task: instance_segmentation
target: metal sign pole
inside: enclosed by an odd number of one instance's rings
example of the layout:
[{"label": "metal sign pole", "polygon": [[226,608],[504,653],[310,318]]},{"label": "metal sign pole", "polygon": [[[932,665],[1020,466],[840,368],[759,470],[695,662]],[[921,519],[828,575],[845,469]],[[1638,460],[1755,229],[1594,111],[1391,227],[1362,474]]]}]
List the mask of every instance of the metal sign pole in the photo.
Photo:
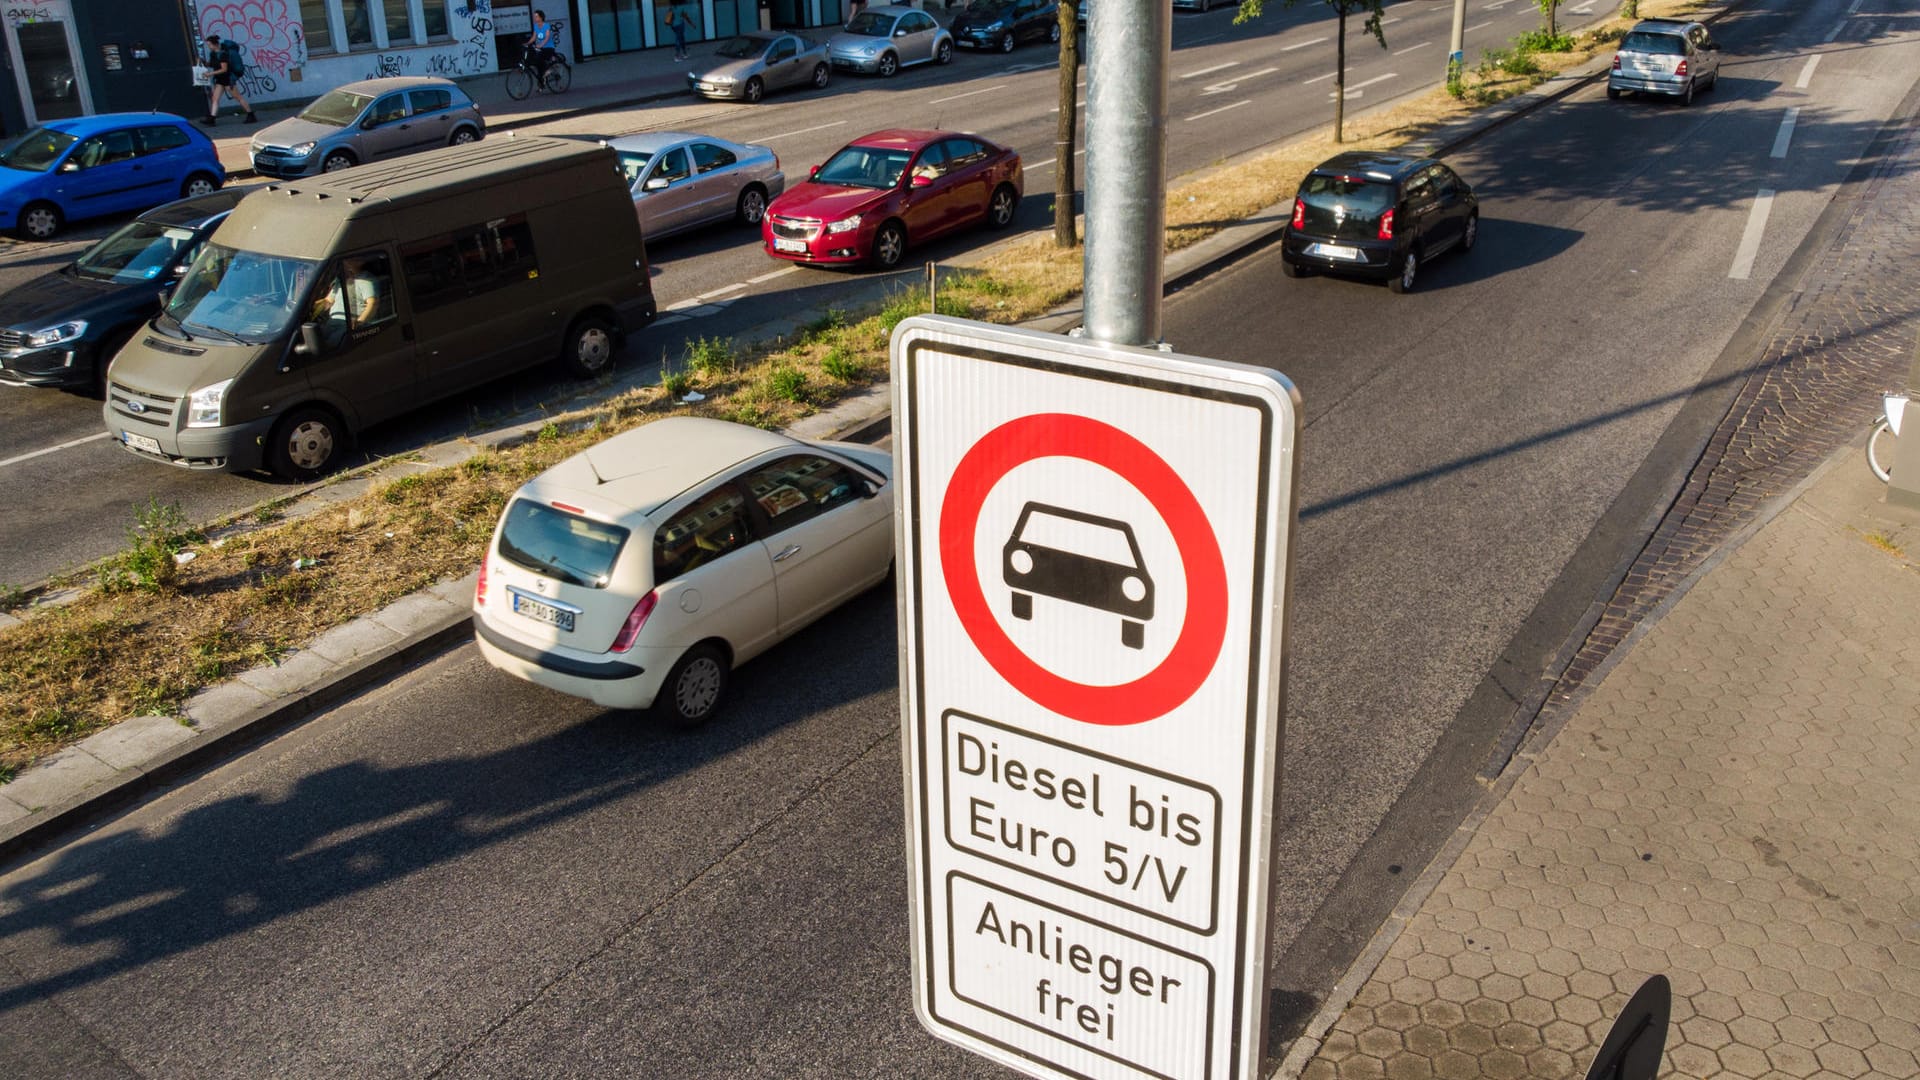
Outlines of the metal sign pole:
[{"label": "metal sign pole", "polygon": [[1464,69],[1464,34],[1466,10],[1466,0],[1455,0],[1451,28],[1447,80],[1450,84],[1461,77]]},{"label": "metal sign pole", "polygon": [[1160,342],[1166,185],[1164,140],[1169,92],[1171,9],[1166,0],[1090,0],[1089,11],[1088,93],[1084,283],[1086,335],[1096,340],[1124,345],[1152,345]]}]

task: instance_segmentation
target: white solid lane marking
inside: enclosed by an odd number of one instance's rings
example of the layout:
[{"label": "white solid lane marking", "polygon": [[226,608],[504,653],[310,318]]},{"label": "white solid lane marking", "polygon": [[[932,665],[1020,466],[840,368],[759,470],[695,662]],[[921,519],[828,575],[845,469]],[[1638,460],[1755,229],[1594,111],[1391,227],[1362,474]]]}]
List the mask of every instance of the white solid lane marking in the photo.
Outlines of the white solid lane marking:
[{"label": "white solid lane marking", "polygon": [[1238,88],[1242,82],[1260,76],[1277,72],[1277,68],[1269,67],[1252,72],[1244,73],[1235,77],[1232,81],[1225,81],[1204,87],[1202,91],[1203,95],[1212,95],[1229,92]]},{"label": "white solid lane marking", "polygon": [[790,266],[747,279],[747,285],[760,284],[778,277],[799,272],[799,268],[795,266]]},{"label": "white solid lane marking", "polygon": [[1428,41],[1396,51],[1393,55],[1398,56],[1406,54],[1419,49],[1431,46],[1436,43]]},{"label": "white solid lane marking", "polygon": [[763,143],[771,140],[809,133],[834,127],[845,125],[848,121],[842,120],[807,128],[754,138],[745,141]]},{"label": "white solid lane marking", "polygon": [[1732,279],[1745,280],[1750,277],[1755,259],[1761,242],[1775,192],[1770,189],[1759,189],[1751,209],[1748,221],[1728,275]]},{"label": "white solid lane marking", "polygon": [[1586,15],[1591,14],[1595,5],[1595,0],[1587,0],[1587,2],[1575,7],[1569,8],[1568,12],[1572,14]]},{"label": "white solid lane marking", "polygon": [[1003,88],[1006,84],[998,84],[993,86],[960,94],[933,100],[928,103],[937,104],[974,96]]},{"label": "white solid lane marking", "polygon": [[1339,72],[1330,72],[1324,75],[1310,79],[1304,81],[1303,85],[1310,85],[1330,79],[1334,78]]},{"label": "white solid lane marking", "polygon": [[1362,88],[1390,79],[1397,77],[1397,73],[1389,73],[1347,86],[1346,89],[1349,95]]},{"label": "white solid lane marking", "polygon": [[703,303],[709,301],[713,298],[747,288],[746,282],[736,282],[698,295],[695,299]]},{"label": "white solid lane marking", "polygon": [[1495,0],[1495,2],[1484,5],[1482,10],[1492,11],[1497,10],[1503,7],[1512,0]]},{"label": "white solid lane marking", "polygon": [[1232,109],[1251,104],[1250,100],[1244,100],[1185,118],[1187,122],[1197,121]]},{"label": "white solid lane marking", "polygon": [[1491,21],[1483,22],[1465,27],[1463,33],[1471,33],[1492,25]]},{"label": "white solid lane marking", "polygon": [[0,461],[0,469],[9,466],[93,441],[114,437],[112,433],[104,431],[87,436],[61,443]]},{"label": "white solid lane marking", "polygon": [[[1044,168],[1057,164],[1057,157],[1047,159],[1043,161],[1029,165],[1023,166],[1023,171],[1027,172],[1031,172]],[[1075,151],[1075,157],[1084,156],[1087,152],[1085,148]]]},{"label": "white solid lane marking", "polygon": [[1819,53],[1809,57],[1796,82],[1796,89],[1804,89],[1808,88],[1816,66],[1820,58]]},{"label": "white solid lane marking", "polygon": [[1318,37],[1305,41],[1299,42],[1294,44],[1282,46],[1279,51],[1291,51],[1322,43],[1329,39],[1325,37]]},{"label": "white solid lane marking", "polygon": [[1189,79],[1228,69],[1239,65],[1239,61],[1229,61],[1194,71],[1181,74],[1177,77],[1183,79]]},{"label": "white solid lane marking", "polygon": [[1383,27],[1397,22],[1402,21],[1401,17],[1395,16],[1396,17],[1387,18],[1382,21],[1380,25]]},{"label": "white solid lane marking", "polygon": [[1770,155],[1773,158],[1786,158],[1800,111],[1800,107],[1789,107],[1785,113]]}]

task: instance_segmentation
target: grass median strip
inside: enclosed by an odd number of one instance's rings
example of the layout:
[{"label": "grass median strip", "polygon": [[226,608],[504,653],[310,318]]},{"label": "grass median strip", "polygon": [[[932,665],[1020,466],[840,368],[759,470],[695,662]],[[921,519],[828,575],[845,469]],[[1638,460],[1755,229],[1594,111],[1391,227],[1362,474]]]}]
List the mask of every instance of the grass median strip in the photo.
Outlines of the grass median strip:
[{"label": "grass median strip", "polygon": [[[378,482],[363,495],[301,518],[282,519],[279,505],[206,528],[192,527],[171,508],[150,504],[135,517],[126,550],[67,582],[87,586],[71,603],[36,607],[21,589],[0,589],[0,604],[22,618],[0,633],[0,784],[34,760],[132,715],[174,714],[195,692],[262,663],[275,662],[335,626],[476,566],[506,499],[523,481],[600,439],[663,416],[690,413],[776,428],[887,377],[887,337],[899,320],[928,309],[924,292],[900,292],[876,312],[826,311],[794,339],[750,344],[704,338],[663,366],[661,385],[628,392],[554,419],[522,443],[479,453],[458,464]],[[1469,72],[1458,97],[1441,88],[1350,119],[1345,144],[1312,138],[1202,172],[1168,194],[1167,248],[1183,248],[1287,198],[1307,170],[1339,149],[1392,149],[1579,63],[1618,38],[1626,21],[1616,20],[1528,63],[1486,62]],[[935,307],[941,313],[1012,324],[1040,316],[1079,294],[1082,251],[1055,247],[1050,234],[1038,234],[942,270]],[[1702,7],[1696,0],[1642,0],[1641,15],[1681,15]],[[692,389],[704,396],[694,405],[682,401]]]}]

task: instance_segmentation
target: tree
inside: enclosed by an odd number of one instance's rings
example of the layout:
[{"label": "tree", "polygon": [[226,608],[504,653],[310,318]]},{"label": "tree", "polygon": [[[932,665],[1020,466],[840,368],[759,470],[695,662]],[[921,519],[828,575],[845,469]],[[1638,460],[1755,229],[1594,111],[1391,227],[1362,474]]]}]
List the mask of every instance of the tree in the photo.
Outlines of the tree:
[{"label": "tree", "polygon": [[[1383,0],[1322,0],[1336,10],[1337,18],[1334,132],[1334,142],[1339,143],[1343,141],[1345,90],[1346,26],[1348,13],[1365,12],[1367,17],[1363,27],[1384,49],[1386,45],[1383,29]],[[1266,0],[1241,0],[1241,6],[1235,18],[1236,25],[1260,17],[1264,11]],[[1283,6],[1290,8],[1302,0],[1284,0]]]},{"label": "tree", "polygon": [[1535,0],[1535,4],[1545,17],[1546,23],[1546,30],[1549,40],[1557,39],[1556,11],[1561,0]]},{"label": "tree", "polygon": [[1078,45],[1077,40],[1077,5],[1071,0],[1061,0],[1057,13],[1060,29],[1059,65],[1059,112],[1056,132],[1056,190],[1054,208],[1054,236],[1057,247],[1072,249],[1077,243],[1074,209],[1077,108]]}]

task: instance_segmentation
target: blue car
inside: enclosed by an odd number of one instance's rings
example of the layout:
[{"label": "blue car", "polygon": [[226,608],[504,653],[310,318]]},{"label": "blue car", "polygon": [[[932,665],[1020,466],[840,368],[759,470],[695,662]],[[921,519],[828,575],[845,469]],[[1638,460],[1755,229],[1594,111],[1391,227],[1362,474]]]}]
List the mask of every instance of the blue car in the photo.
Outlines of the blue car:
[{"label": "blue car", "polygon": [[113,214],[136,213],[179,198],[210,193],[222,186],[227,178],[212,141],[183,117],[161,113],[119,113],[50,121],[0,145],[0,230],[10,229],[26,239],[45,240],[55,236],[68,221]]}]

